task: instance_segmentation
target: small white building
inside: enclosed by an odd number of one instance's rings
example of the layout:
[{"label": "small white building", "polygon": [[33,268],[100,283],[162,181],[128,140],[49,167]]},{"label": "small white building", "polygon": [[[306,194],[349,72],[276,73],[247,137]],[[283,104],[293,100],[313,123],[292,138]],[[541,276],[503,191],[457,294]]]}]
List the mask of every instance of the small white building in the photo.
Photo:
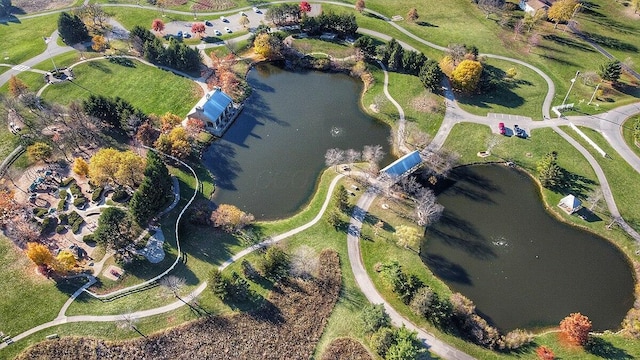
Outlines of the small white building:
[{"label": "small white building", "polygon": [[560,200],[558,207],[559,207],[569,214],[573,214],[574,213],[582,208],[581,203],[581,201],[574,196],[575,195],[570,194]]},{"label": "small white building", "polygon": [[546,12],[556,0],[519,0],[519,8],[524,11],[532,15],[537,11],[541,9]]},{"label": "small white building", "polygon": [[189,113],[183,122],[183,126],[186,126],[186,122],[190,119],[197,119],[202,121],[206,130],[216,136],[221,137],[238,115],[242,108],[234,103],[232,99],[219,88],[216,87],[202,98]]}]

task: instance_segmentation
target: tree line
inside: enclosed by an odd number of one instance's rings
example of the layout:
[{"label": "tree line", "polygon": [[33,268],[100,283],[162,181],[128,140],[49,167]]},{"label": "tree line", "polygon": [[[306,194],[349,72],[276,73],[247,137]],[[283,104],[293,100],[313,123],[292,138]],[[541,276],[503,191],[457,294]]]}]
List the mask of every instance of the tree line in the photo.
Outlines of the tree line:
[{"label": "tree line", "polygon": [[198,71],[202,60],[198,49],[193,49],[174,38],[169,39],[169,45],[165,48],[164,43],[150,31],[140,26],[135,26],[130,33],[130,40],[134,49],[147,60],[152,63],[169,67],[182,71]]}]

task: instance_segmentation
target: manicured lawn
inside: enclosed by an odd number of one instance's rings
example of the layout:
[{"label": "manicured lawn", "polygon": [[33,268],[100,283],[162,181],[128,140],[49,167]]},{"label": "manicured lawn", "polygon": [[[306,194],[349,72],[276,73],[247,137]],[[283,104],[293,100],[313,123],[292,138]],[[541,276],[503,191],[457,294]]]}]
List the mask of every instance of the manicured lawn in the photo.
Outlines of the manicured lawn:
[{"label": "manicured lawn", "polygon": [[[80,61],[81,60],[81,56],[80,52],[76,51],[72,51],[54,57],[53,60],[57,68],[64,68],[69,66]],[[32,68],[48,71],[52,70],[54,68],[51,60],[50,59],[37,64]],[[82,54],[85,58],[102,56],[94,52],[83,52]]]},{"label": "manicured lawn", "polygon": [[634,190],[640,180],[640,176],[608,143],[599,132],[593,130],[588,128],[580,127],[583,132],[607,153],[608,157],[604,158],[572,129],[568,127],[563,127],[563,129],[583,145],[591,153],[601,166],[610,185],[618,208],[624,219],[633,227],[637,230],[640,230],[640,192]]},{"label": "manicured lawn", "polygon": [[633,68],[638,72],[640,69],[640,65],[639,46],[638,39],[640,35],[640,23],[638,14],[634,14],[630,4],[623,6],[623,2],[612,2],[601,0],[595,0],[585,4],[583,10],[578,13],[576,17],[577,25],[580,30],[587,34],[597,43],[621,61],[630,58],[634,64]]},{"label": "manicured lawn", "polygon": [[75,289],[71,286],[62,285],[58,288],[55,282],[35,273],[37,267],[6,237],[0,235],[0,279],[0,292],[3,294],[0,299],[0,330],[9,336],[14,336],[34,326],[53,320],[64,303]]},{"label": "manicured lawn", "polygon": [[[402,107],[405,113],[405,119],[410,123],[415,123],[420,130],[432,136],[437,132],[444,117],[444,98],[440,95],[432,94],[425,89],[418,77],[410,75],[391,72],[389,74],[389,93]],[[393,128],[396,124],[399,118],[398,110],[386,97],[383,92],[384,74],[381,69],[375,66],[368,66],[375,79],[374,85],[362,95],[362,106],[364,111],[371,116],[386,123]],[[436,112],[427,112],[419,111],[412,103],[415,99],[422,96],[430,98],[439,106]],[[379,110],[377,113],[371,110],[371,104],[376,104]]]},{"label": "manicured lawn", "polygon": [[[41,87],[45,85],[43,77],[43,74],[38,73],[29,71],[23,71],[16,75],[16,77],[24,82],[28,87],[29,91],[37,92]],[[0,87],[0,94],[8,94],[9,90],[9,81]]]},{"label": "manicured lawn", "polygon": [[635,143],[634,138],[634,134],[633,126],[634,128],[634,123],[640,119],[640,115],[636,115],[626,120],[622,127],[623,134],[626,144],[634,151],[636,155],[640,157],[640,148]]},{"label": "manicured lawn", "polygon": [[73,70],[76,77],[72,83],[68,82],[49,87],[41,94],[45,100],[64,104],[88,98],[90,94],[113,97],[118,96],[126,100],[146,113],[164,114],[166,112],[171,112],[184,117],[202,95],[202,89],[194,82],[167,71],[143,64],[137,61],[132,61],[132,66],[121,65],[105,60],[97,60],[75,66]]},{"label": "manicured lawn", "polygon": [[0,49],[0,63],[18,64],[45,51],[46,47],[43,37],[49,37],[57,27],[57,20],[60,14],[53,14],[34,18],[22,20],[16,20],[19,22],[0,22],[0,39],[2,39],[2,46]]},{"label": "manicured lawn", "polygon": [[317,39],[308,38],[306,39],[294,39],[293,44],[294,48],[303,53],[315,53],[317,52],[324,53],[336,58],[342,58],[354,55],[354,47],[345,44]]},{"label": "manicured lawn", "polygon": [[488,59],[484,67],[497,69],[496,72],[506,73],[508,69],[513,68],[517,70],[517,75],[512,79],[504,78],[500,86],[491,93],[473,95],[471,96],[457,96],[457,101],[465,111],[478,115],[486,115],[489,113],[502,113],[528,116],[536,120],[542,119],[542,107],[544,99],[548,90],[545,80],[532,70],[521,65],[501,60],[492,59]]}]

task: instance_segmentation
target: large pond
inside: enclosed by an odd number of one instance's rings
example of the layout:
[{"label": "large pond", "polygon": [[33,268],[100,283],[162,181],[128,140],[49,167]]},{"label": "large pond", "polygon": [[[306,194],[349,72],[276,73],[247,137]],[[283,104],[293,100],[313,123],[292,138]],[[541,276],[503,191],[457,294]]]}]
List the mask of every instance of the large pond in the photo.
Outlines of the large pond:
[{"label": "large pond", "polygon": [[[216,189],[213,200],[217,203],[233,204],[252,214],[258,219],[272,219],[285,217],[293,214],[310,199],[321,171],[326,167],[324,156],[328,148],[355,149],[361,151],[365,145],[382,145],[389,154],[388,139],[390,132],[389,127],[374,120],[362,112],[359,106],[362,83],[342,74],[331,74],[316,72],[290,72],[270,64],[257,65],[249,74],[248,80],[253,92],[240,116],[223,137],[212,145],[203,156],[204,165],[215,175]],[[391,162],[388,155],[383,164]]]},{"label": "large pond", "polygon": [[454,183],[439,195],[438,200],[446,208],[442,221],[427,231],[425,243],[422,248],[422,258],[432,271],[455,291],[462,293],[476,304],[478,312],[496,326],[504,330],[553,326],[570,313],[581,312],[590,318],[595,330],[618,329],[628,309],[632,308],[634,280],[630,266],[625,256],[607,240],[558,221],[544,210],[536,184],[524,173],[499,165],[483,165],[456,169],[453,175]]}]

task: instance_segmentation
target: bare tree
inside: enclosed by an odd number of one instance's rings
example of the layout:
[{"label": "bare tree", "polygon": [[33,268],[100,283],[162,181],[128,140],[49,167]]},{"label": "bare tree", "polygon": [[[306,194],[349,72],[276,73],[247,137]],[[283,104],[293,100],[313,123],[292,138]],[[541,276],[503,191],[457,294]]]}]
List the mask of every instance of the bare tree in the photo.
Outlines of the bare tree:
[{"label": "bare tree", "polygon": [[373,226],[374,236],[378,236],[380,231],[384,228],[384,222],[381,220],[380,220],[375,224]]},{"label": "bare tree", "polygon": [[367,162],[377,164],[381,161],[385,154],[381,145],[366,145],[363,149],[362,155],[362,159]]},{"label": "bare tree", "polygon": [[505,0],[479,0],[477,3],[479,8],[485,13],[487,19],[492,14],[499,13],[501,12],[505,3]]},{"label": "bare tree", "polygon": [[319,262],[319,258],[315,250],[308,246],[304,245],[297,248],[290,257],[290,272],[292,276],[307,279],[311,279],[318,270]]},{"label": "bare tree", "polygon": [[345,157],[345,151],[337,148],[331,148],[333,149],[328,149],[326,153],[325,154],[325,164],[328,166],[334,166],[336,171],[337,171],[337,165],[343,162]]},{"label": "bare tree", "polygon": [[514,31],[514,39],[515,41],[518,37],[523,31],[525,26],[524,21],[524,19],[519,19],[514,25],[513,29]]},{"label": "bare tree", "polygon": [[528,39],[528,48],[527,52],[530,53],[532,49],[536,47],[540,44],[541,40],[541,36],[537,33],[533,33]]},{"label": "bare tree", "polygon": [[136,324],[138,320],[138,319],[134,317],[131,313],[127,313],[122,315],[122,319],[117,321],[116,324],[117,327],[123,329],[127,329],[136,331],[141,336],[146,338],[146,335],[141,332],[137,327]]},{"label": "bare tree", "polygon": [[360,160],[362,156],[360,152],[354,149],[347,149],[345,153],[345,160],[349,165],[349,172],[350,174],[350,170],[354,163]]},{"label": "bare tree", "polygon": [[466,47],[464,45],[460,44],[449,44],[446,51],[447,55],[450,56],[454,63],[454,65],[456,65],[464,59],[468,51]]},{"label": "bare tree", "polygon": [[426,189],[422,189],[418,195],[417,204],[415,208],[416,221],[418,225],[422,226],[426,226],[435,222],[439,220],[444,210],[443,206],[437,203],[437,199],[433,191]]},{"label": "bare tree", "polygon": [[431,139],[430,135],[420,130],[415,123],[410,123],[406,126],[405,133],[405,142],[414,146],[415,149],[422,149],[426,147],[430,143]]},{"label": "bare tree", "polygon": [[402,191],[406,194],[411,197],[416,197],[423,188],[421,184],[417,182],[416,178],[412,176],[408,176],[400,180],[398,184]]},{"label": "bare tree", "polygon": [[457,162],[459,157],[458,155],[454,153],[441,150],[434,151],[430,149],[426,149],[421,152],[421,155],[425,169],[425,174],[428,176],[435,174],[441,176],[447,176],[449,172]]},{"label": "bare tree", "polygon": [[592,191],[589,195],[585,202],[589,204],[588,209],[591,211],[593,211],[599,207],[599,203],[603,198],[603,193],[601,188],[599,187],[598,187]]}]

